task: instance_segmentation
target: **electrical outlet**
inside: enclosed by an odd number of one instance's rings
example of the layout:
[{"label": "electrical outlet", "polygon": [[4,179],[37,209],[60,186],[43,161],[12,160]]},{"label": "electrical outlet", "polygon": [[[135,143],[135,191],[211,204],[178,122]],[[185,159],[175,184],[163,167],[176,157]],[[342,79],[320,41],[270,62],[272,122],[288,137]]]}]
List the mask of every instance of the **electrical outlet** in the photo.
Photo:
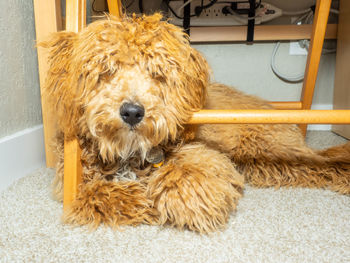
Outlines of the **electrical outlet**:
[{"label": "electrical outlet", "polygon": [[307,49],[300,46],[299,41],[292,41],[290,42],[289,53],[291,55],[307,55],[308,53]]},{"label": "electrical outlet", "polygon": [[[226,13],[226,15],[222,13],[222,9],[230,4],[217,3],[209,8],[203,9],[199,16],[195,16],[191,17],[191,26],[210,26],[233,25],[240,25],[241,23],[236,21],[230,17]],[[185,2],[181,1],[170,1],[169,4],[172,9],[176,12],[178,16],[183,17],[183,8],[181,8]],[[182,25],[183,21],[184,20],[176,18],[170,11],[169,13],[171,18],[171,22],[176,25]],[[191,14],[195,13],[194,8],[201,5],[201,0],[193,0],[191,3]],[[208,4],[210,0],[205,0],[204,5]]]},{"label": "electrical outlet", "polygon": [[[221,3],[219,2],[208,8],[202,10],[199,16],[195,16],[191,17],[191,26],[225,26],[246,25],[248,20],[247,19],[247,15],[234,15],[223,13],[223,9],[230,6],[232,2],[241,2],[241,0],[232,0],[229,2]],[[260,7],[256,9],[256,13],[255,24],[260,24],[260,23],[269,21],[282,15],[282,10],[281,10],[270,4],[262,2]],[[183,1],[170,1],[169,4],[170,6],[178,16],[183,17]],[[177,18],[169,11],[171,22],[176,25],[182,26],[183,20]],[[195,7],[201,6],[201,0],[192,0],[191,3],[191,14],[194,14]],[[208,0],[204,0],[202,4],[207,5],[210,1]],[[249,6],[244,6],[245,9]]]}]

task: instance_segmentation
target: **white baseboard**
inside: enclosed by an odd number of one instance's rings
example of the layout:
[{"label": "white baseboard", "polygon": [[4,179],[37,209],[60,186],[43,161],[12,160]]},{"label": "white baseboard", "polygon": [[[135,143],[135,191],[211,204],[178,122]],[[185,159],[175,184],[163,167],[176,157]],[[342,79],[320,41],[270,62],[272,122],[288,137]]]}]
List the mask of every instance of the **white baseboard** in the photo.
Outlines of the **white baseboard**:
[{"label": "white baseboard", "polygon": [[[332,126],[333,125],[325,124],[320,124],[316,125],[308,125],[308,126],[307,130],[311,130],[326,131],[330,131]],[[333,109],[333,105],[331,104],[314,104],[316,105],[312,105],[311,109],[316,110],[331,110]]]},{"label": "white baseboard", "polygon": [[45,155],[44,142],[43,125],[39,125],[13,134],[0,139],[0,191],[5,189],[16,180],[28,174],[41,167],[45,166]]}]

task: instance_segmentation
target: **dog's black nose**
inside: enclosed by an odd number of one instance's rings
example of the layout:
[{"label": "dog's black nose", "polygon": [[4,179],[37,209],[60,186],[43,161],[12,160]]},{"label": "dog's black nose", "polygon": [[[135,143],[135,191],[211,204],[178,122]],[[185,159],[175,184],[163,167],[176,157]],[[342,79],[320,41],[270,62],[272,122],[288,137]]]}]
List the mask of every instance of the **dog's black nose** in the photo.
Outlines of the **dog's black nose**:
[{"label": "dog's black nose", "polygon": [[125,122],[132,126],[133,126],[139,123],[143,119],[144,115],[145,112],[143,107],[141,106],[130,103],[125,103],[121,106],[120,111],[121,118],[123,119],[124,123]]}]

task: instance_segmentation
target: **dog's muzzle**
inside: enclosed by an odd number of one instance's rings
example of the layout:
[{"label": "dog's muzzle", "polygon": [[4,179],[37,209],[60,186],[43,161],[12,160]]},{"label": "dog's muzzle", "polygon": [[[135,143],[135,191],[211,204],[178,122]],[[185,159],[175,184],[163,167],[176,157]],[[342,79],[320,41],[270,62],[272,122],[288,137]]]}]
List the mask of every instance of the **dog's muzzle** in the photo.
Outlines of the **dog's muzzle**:
[{"label": "dog's muzzle", "polygon": [[142,106],[130,103],[123,103],[120,109],[120,115],[123,121],[131,126],[134,126],[139,123],[143,119],[145,112],[144,108]]}]

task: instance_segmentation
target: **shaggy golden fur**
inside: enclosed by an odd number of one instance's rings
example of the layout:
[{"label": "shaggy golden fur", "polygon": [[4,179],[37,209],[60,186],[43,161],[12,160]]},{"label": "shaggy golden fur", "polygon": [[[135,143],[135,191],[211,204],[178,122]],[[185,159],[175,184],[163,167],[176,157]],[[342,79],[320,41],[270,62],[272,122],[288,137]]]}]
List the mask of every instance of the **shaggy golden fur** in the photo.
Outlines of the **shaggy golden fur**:
[{"label": "shaggy golden fur", "polygon": [[[271,109],[270,104],[256,97],[249,96],[226,86],[209,82],[209,68],[204,58],[190,46],[186,35],[178,28],[161,20],[161,16],[157,14],[152,16],[112,18],[92,23],[80,33],[60,32],[41,45],[50,49],[50,67],[45,90],[58,117],[60,130],[57,141],[57,148],[59,158],[53,192],[56,200],[62,200],[63,158],[63,134],[68,138],[78,138],[82,149],[83,180],[78,196],[64,216],[65,222],[95,226],[103,223],[116,227],[122,225],[134,225],[142,223],[163,225],[168,224],[205,233],[223,228],[243,192],[244,181],[258,187],[284,186],[322,187],[350,195],[350,144],[319,152],[314,151],[306,146],[302,135],[296,125],[201,125],[197,128],[185,125],[193,112],[203,108],[214,109]],[[122,118],[121,107],[126,103],[137,105],[144,109],[142,120],[135,125],[128,124]],[[149,163],[147,156],[156,146],[164,152],[164,164],[158,168]]]}]

